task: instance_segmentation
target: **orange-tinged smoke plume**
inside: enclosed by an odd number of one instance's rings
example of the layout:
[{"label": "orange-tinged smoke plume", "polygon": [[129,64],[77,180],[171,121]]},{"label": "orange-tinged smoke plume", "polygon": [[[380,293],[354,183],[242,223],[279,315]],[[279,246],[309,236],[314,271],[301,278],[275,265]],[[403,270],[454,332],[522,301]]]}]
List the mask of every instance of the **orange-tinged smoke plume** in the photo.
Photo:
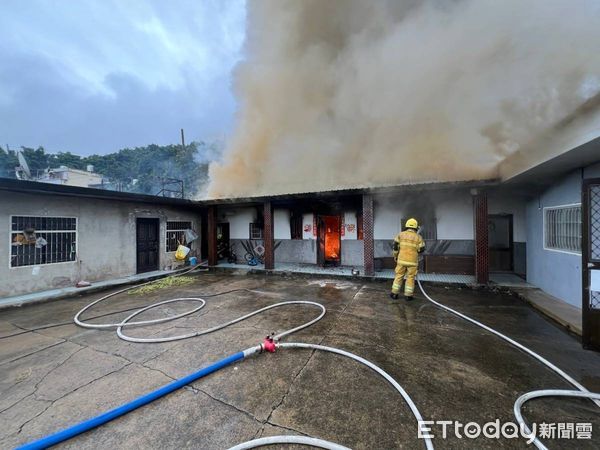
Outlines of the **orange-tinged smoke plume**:
[{"label": "orange-tinged smoke plume", "polygon": [[230,141],[222,162],[211,165],[208,197],[232,197],[399,184],[408,182],[469,180],[497,177],[499,162],[550,129],[600,90],[600,2],[593,0],[462,0],[365,1],[361,0],[275,0],[249,2],[245,60],[237,68],[235,85],[240,105],[237,128]]}]

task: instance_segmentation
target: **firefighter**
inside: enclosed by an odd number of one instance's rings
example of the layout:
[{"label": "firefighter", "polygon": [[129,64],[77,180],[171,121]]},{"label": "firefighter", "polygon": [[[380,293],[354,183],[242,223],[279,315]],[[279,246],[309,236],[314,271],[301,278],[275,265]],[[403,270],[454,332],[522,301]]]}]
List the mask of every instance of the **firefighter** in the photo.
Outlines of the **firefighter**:
[{"label": "firefighter", "polygon": [[393,255],[396,265],[395,271],[396,275],[394,279],[390,296],[392,299],[397,300],[406,274],[406,280],[404,288],[405,299],[409,301],[413,299],[414,287],[418,266],[418,254],[424,251],[425,245],[423,238],[417,233],[418,229],[418,222],[413,218],[409,218],[406,222],[404,230],[396,236],[394,240]]}]

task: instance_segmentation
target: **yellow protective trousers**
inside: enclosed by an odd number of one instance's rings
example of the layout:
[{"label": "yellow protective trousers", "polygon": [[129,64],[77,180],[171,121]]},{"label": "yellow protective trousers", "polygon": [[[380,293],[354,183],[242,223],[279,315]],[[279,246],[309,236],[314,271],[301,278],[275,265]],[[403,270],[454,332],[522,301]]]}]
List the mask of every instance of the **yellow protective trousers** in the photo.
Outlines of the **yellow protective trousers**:
[{"label": "yellow protective trousers", "polygon": [[392,287],[392,293],[397,294],[400,292],[406,274],[406,280],[404,288],[404,296],[413,296],[414,291],[415,279],[417,272],[417,266],[409,265],[411,266],[400,264],[400,263],[396,265],[395,271],[396,275]]}]

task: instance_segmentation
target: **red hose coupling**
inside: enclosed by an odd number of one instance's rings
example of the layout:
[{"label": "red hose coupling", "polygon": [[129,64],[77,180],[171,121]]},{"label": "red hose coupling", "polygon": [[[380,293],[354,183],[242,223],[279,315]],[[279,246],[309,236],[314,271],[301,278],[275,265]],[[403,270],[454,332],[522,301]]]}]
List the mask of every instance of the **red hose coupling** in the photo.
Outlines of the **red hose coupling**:
[{"label": "red hose coupling", "polygon": [[276,351],[276,345],[272,337],[273,336],[266,336],[261,346],[261,350],[273,353],[277,352]]}]

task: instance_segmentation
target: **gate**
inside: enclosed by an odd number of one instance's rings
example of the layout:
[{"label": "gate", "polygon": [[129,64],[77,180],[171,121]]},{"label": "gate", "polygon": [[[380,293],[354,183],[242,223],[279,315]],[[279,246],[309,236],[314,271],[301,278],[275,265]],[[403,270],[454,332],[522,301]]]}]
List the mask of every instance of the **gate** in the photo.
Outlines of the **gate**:
[{"label": "gate", "polygon": [[583,180],[582,191],[582,308],[582,341],[584,348],[600,351],[600,178]]}]

